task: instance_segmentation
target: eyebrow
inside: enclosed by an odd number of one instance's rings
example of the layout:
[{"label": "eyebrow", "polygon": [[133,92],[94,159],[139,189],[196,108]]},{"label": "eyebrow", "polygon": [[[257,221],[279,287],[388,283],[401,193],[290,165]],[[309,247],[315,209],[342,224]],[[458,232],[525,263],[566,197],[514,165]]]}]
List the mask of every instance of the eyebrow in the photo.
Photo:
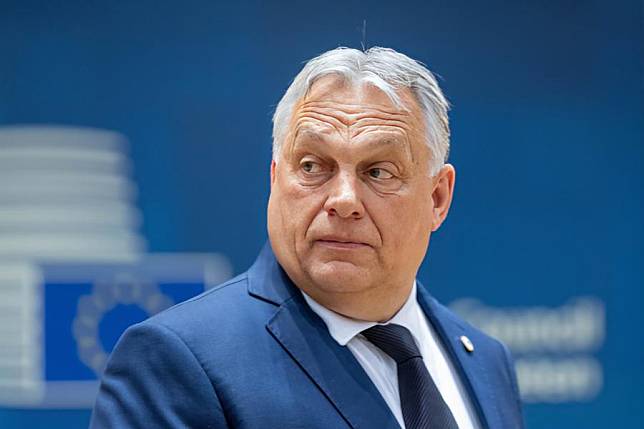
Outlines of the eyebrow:
[{"label": "eyebrow", "polygon": [[320,141],[325,141],[326,139],[323,134],[317,132],[307,127],[299,127],[296,129],[296,133],[294,137],[294,142],[298,140],[304,138],[309,138]]}]

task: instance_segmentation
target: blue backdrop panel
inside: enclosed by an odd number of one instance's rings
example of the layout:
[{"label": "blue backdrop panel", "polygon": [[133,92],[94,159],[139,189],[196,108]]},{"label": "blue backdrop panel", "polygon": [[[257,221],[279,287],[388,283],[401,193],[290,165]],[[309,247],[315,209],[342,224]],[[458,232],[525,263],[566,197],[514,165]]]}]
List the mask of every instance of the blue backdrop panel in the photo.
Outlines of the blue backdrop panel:
[{"label": "blue backdrop panel", "polygon": [[[88,409],[92,407],[98,387],[98,382],[109,354],[119,337],[127,327],[204,291],[218,283],[229,278],[231,274],[228,264],[220,255],[194,254],[183,255],[151,254],[129,263],[78,264],[66,263],[24,265],[22,270],[36,275],[23,276],[26,280],[11,293],[4,289],[2,295],[5,305],[4,310],[13,314],[12,329],[19,341],[3,338],[3,344],[11,344],[10,349],[0,349],[0,407],[28,410],[43,409]],[[9,330],[3,326],[3,336]]]}]

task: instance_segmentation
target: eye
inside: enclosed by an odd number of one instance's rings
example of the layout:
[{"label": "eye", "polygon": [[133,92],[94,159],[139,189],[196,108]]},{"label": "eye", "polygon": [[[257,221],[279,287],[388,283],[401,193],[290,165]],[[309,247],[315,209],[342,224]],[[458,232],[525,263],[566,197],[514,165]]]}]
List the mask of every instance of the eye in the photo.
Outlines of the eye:
[{"label": "eye", "polygon": [[300,164],[300,167],[304,172],[312,174],[318,173],[321,171],[321,167],[318,163],[311,161],[305,161]]},{"label": "eye", "polygon": [[390,172],[382,168],[372,168],[368,170],[368,174],[371,178],[383,180],[390,179],[394,177]]}]

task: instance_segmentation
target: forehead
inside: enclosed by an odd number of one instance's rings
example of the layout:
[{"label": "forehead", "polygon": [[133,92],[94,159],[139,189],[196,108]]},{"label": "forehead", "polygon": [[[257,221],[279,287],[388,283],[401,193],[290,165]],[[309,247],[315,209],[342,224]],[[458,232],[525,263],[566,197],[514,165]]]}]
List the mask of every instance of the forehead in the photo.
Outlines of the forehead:
[{"label": "forehead", "polygon": [[365,83],[353,84],[336,75],[329,75],[318,79],[311,87],[305,97],[297,104],[292,118],[291,129],[295,138],[305,131],[308,136],[312,133],[327,134],[339,133],[350,138],[359,138],[363,136],[377,134],[394,134],[411,144],[415,141],[423,142],[425,130],[420,109],[414,97],[408,89],[398,90],[399,104],[394,103],[386,93],[371,84]]}]

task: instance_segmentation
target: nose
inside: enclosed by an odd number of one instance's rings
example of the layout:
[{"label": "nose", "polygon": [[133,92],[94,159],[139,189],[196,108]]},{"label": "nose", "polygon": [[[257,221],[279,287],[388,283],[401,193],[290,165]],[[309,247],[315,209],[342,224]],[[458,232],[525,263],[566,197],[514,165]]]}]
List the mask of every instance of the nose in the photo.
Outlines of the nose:
[{"label": "nose", "polygon": [[362,203],[359,193],[359,188],[360,184],[359,179],[352,174],[344,172],[339,172],[329,185],[330,189],[329,195],[323,207],[330,216],[337,216],[341,218],[352,219],[361,219],[364,215],[365,209]]}]

